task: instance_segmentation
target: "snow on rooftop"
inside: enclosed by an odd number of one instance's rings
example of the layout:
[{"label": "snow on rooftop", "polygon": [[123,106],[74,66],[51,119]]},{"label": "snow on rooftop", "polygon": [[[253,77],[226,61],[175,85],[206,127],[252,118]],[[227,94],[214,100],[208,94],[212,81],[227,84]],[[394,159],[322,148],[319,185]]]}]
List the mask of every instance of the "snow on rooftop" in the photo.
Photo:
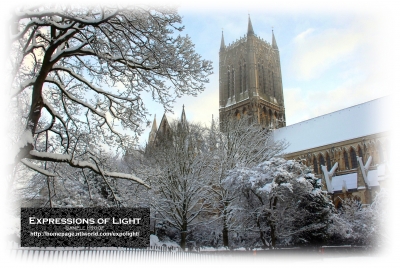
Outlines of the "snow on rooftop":
[{"label": "snow on rooftop", "polygon": [[378,166],[376,170],[372,170],[368,171],[367,180],[368,178],[368,185],[372,187],[373,186],[379,186],[381,181],[385,179],[386,171],[386,165],[384,164],[382,164]]},{"label": "snow on rooftop", "polygon": [[367,185],[371,187],[374,186],[379,186],[378,177],[378,171],[376,170],[370,170],[368,173],[367,177],[369,185]]},{"label": "snow on rooftop", "polygon": [[347,108],[314,118],[275,130],[273,134],[274,140],[286,140],[289,144],[288,148],[283,153],[292,153],[317,147],[378,133],[385,132],[390,130],[390,124],[389,120],[385,120],[385,111],[391,107],[391,96],[387,96]]},{"label": "snow on rooftop", "polygon": [[346,184],[347,188],[347,190],[352,190],[357,189],[357,173],[349,173],[351,174],[347,174],[339,176],[334,176],[332,179],[332,184],[333,190],[334,192],[338,191],[342,191],[343,184],[343,180]]},{"label": "snow on rooftop", "polygon": [[377,173],[378,181],[383,180],[386,174],[386,164],[380,164],[377,168]]}]

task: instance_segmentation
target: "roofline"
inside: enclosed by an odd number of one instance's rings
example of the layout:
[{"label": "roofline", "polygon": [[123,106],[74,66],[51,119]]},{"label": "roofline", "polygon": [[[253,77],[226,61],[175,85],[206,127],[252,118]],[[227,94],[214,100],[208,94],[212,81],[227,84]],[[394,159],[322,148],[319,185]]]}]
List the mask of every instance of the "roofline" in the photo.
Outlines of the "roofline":
[{"label": "roofline", "polygon": [[[290,127],[295,125],[304,123],[308,121],[310,121],[316,119],[320,117],[326,116],[334,113],[346,110],[362,105],[367,104],[367,103],[382,99],[389,97],[391,95],[388,95],[381,97],[368,101],[358,104],[351,106],[338,110],[328,113],[324,114],[308,119],[289,125],[285,126],[285,128]],[[275,129],[278,130],[280,129]]]},{"label": "roofline", "polygon": [[[376,133],[366,135],[362,136],[355,137],[353,138],[340,140],[336,142],[329,144],[325,144],[320,146],[312,147],[304,149],[298,151],[284,152],[283,155],[299,154],[300,152],[300,154],[314,150],[320,151],[322,147],[324,147],[328,145],[331,147],[335,147],[336,145],[337,144],[345,142],[353,143],[353,141],[358,139],[362,139],[375,135],[381,136],[382,135],[390,135],[391,133],[390,129],[389,131],[384,131]],[[326,150],[324,149],[322,149],[322,150]]]}]

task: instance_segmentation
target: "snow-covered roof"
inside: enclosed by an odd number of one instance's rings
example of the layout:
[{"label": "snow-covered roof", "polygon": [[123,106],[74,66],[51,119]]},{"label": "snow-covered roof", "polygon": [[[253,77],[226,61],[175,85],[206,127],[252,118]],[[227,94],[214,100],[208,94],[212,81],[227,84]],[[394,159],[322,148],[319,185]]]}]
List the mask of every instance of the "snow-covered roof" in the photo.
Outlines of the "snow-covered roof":
[{"label": "snow-covered roof", "polygon": [[352,190],[357,189],[357,173],[349,173],[351,174],[347,174],[338,176],[334,176],[332,179],[332,184],[333,190],[334,192],[338,191],[342,191],[343,185],[344,187],[344,181],[347,189],[348,190]]},{"label": "snow-covered roof", "polygon": [[367,180],[368,178],[368,185],[372,187],[373,186],[378,186],[380,185],[380,181],[384,180],[386,175],[386,165],[384,164],[382,164],[378,166],[376,170],[372,170],[368,171]]},{"label": "snow-covered roof", "polygon": [[386,175],[386,164],[380,164],[379,166],[378,164],[377,171],[378,180],[380,180],[384,179],[384,178]]},{"label": "snow-covered roof", "polygon": [[388,131],[390,130],[390,123],[386,115],[385,111],[391,107],[391,96],[387,96],[347,108],[314,118],[275,130],[273,134],[274,140],[286,140],[289,144],[288,148],[283,153],[292,153],[317,147],[335,143],[356,138],[370,135]]},{"label": "snow-covered roof", "polygon": [[367,177],[368,179],[369,186],[379,186],[378,177],[378,171],[376,170],[370,170],[368,173]]}]

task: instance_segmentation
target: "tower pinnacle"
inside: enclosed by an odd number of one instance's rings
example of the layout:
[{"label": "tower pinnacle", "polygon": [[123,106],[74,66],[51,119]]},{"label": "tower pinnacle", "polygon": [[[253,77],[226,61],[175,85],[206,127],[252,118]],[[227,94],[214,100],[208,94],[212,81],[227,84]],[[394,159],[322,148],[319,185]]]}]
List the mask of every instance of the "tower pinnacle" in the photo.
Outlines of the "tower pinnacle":
[{"label": "tower pinnacle", "polygon": [[154,118],[151,130],[149,134],[149,138],[148,142],[149,144],[153,144],[154,143],[156,138],[157,130],[156,115],[154,115]]},{"label": "tower pinnacle", "polygon": [[278,48],[275,38],[273,28],[272,31],[272,46],[274,49],[278,49]]},{"label": "tower pinnacle", "polygon": [[250,16],[249,14],[248,21],[248,30],[247,34],[248,36],[250,35],[254,35],[254,32],[250,17]]},{"label": "tower pinnacle", "polygon": [[154,118],[151,131],[155,131],[156,133],[157,129],[156,116],[156,115],[155,113]]},{"label": "tower pinnacle", "polygon": [[223,32],[222,30],[222,34],[221,43],[220,50],[224,50],[225,48],[224,37]]},{"label": "tower pinnacle", "polygon": [[185,111],[185,107],[184,104],[183,104],[181,116],[181,123],[186,124],[187,122]]}]

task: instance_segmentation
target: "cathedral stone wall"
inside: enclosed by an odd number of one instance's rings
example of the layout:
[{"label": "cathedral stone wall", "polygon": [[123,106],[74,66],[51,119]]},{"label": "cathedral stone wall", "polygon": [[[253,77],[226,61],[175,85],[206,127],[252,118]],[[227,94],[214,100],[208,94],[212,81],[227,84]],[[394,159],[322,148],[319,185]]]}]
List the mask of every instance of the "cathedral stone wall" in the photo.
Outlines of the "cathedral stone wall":
[{"label": "cathedral stone wall", "polygon": [[[321,165],[327,166],[329,171],[335,163],[338,163],[338,167],[335,172],[334,176],[338,176],[353,173],[357,173],[357,189],[346,192],[347,193],[337,192],[333,193],[332,198],[336,207],[338,207],[344,198],[355,198],[364,204],[371,203],[374,195],[376,191],[376,187],[372,187],[372,189],[368,189],[363,179],[360,167],[357,161],[357,156],[362,158],[364,165],[370,156],[372,157],[372,162],[369,170],[376,170],[378,166],[389,162],[390,132],[384,132],[382,133],[374,134],[340,142],[296,152],[284,155],[286,159],[296,160],[306,165],[319,177],[323,177]],[[326,190],[325,180],[323,178],[323,188]],[[386,182],[382,181],[381,184]]]}]

